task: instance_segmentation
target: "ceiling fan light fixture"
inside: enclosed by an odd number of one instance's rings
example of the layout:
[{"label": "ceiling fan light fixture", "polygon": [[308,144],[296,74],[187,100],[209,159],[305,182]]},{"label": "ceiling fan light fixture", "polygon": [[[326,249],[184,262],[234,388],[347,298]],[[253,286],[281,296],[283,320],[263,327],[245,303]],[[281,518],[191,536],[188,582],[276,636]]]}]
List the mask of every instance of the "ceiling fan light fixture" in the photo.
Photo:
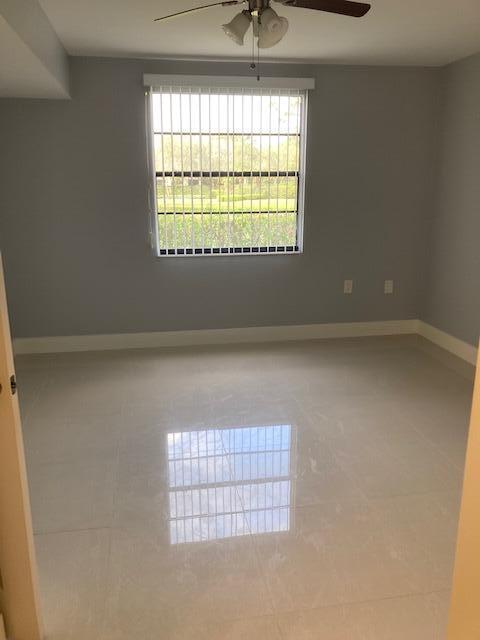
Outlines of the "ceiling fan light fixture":
[{"label": "ceiling fan light fixture", "polygon": [[272,47],[282,40],[286,33],[287,33],[289,24],[287,19],[279,16],[274,10],[269,7],[262,11],[258,32],[258,48],[268,48]]},{"label": "ceiling fan light fixture", "polygon": [[236,15],[229,23],[221,25],[223,30],[237,45],[244,45],[244,38],[252,20],[252,17],[249,11],[245,10]]}]

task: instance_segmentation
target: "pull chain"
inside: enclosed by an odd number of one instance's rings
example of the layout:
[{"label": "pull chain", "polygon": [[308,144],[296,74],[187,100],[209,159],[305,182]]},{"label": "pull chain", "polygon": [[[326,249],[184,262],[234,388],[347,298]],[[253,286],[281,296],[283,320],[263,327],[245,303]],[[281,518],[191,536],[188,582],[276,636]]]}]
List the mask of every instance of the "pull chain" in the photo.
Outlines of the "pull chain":
[{"label": "pull chain", "polygon": [[[250,69],[255,70],[256,68],[257,74],[257,81],[260,81],[260,52],[258,44],[258,34],[257,37],[257,64],[255,61],[255,26],[256,25],[252,24],[252,51]],[[260,16],[254,17],[256,21],[257,29],[257,35],[260,25]]]},{"label": "pull chain", "polygon": [[[259,39],[257,37],[257,80],[259,83],[260,79],[260,49],[258,43]],[[260,17],[258,20],[259,26],[260,24]]]},{"label": "pull chain", "polygon": [[254,70],[256,68],[255,61],[255,25],[254,20],[255,22],[255,17],[253,17],[252,26],[252,43],[251,60],[250,69]]}]

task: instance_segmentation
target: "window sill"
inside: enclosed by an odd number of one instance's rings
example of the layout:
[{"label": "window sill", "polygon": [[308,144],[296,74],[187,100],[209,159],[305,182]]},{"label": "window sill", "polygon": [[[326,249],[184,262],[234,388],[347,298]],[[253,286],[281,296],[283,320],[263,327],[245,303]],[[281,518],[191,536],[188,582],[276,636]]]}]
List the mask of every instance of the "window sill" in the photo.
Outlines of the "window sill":
[{"label": "window sill", "polygon": [[297,255],[303,253],[298,246],[290,246],[286,247],[258,247],[252,248],[248,247],[240,248],[218,248],[194,249],[160,250],[156,257],[161,258],[188,257],[225,257],[248,256]]}]

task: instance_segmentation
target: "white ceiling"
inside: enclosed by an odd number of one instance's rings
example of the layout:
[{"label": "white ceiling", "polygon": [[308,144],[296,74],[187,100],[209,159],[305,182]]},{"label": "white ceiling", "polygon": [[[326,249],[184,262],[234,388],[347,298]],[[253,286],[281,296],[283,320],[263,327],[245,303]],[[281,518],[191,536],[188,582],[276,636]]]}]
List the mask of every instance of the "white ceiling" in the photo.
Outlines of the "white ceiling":
[{"label": "white ceiling", "polygon": [[[278,12],[290,20],[290,29],[283,41],[264,55],[270,59],[333,63],[399,65],[442,65],[480,51],[480,0],[371,0],[372,8],[365,18],[357,19],[308,10],[274,5]],[[221,24],[230,20],[238,11],[239,7],[217,7],[160,23],[153,23],[153,19],[159,16],[204,4],[207,0],[40,0],[41,4],[67,50],[72,55],[155,57],[248,58],[251,46],[240,47],[228,39],[219,28]]]}]

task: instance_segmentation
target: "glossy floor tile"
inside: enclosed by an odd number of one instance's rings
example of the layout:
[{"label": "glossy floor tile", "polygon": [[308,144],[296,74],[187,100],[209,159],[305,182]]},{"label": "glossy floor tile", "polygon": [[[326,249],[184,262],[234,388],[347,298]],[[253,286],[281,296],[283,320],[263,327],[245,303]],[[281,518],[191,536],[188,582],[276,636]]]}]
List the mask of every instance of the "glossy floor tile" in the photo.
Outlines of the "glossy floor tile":
[{"label": "glossy floor tile", "polygon": [[472,385],[463,366],[412,337],[403,337],[170,350],[142,350],[21,357],[16,361],[46,630],[49,640],[148,640],[339,639],[364,640],[443,640],[445,631]]},{"label": "glossy floor tile", "polygon": [[172,545],[170,540],[161,535],[145,532],[140,533],[129,530],[114,530],[112,534],[111,565],[105,624],[105,638],[166,638],[189,637],[188,633],[194,633],[195,629],[260,616],[271,616],[273,611],[267,585],[256,556],[255,549],[251,536],[241,534],[227,540]]},{"label": "glossy floor tile", "polygon": [[356,603],[310,610],[281,615],[279,619],[282,640],[317,640],[324,637],[330,640],[403,640],[444,640],[449,597],[449,592],[439,592],[439,593],[411,595],[394,598],[387,598],[364,603]]},{"label": "glossy floor tile", "polygon": [[99,638],[105,611],[110,545],[110,533],[108,529],[95,529],[36,535],[35,540],[40,580],[40,598],[47,640],[75,640],[79,638]]}]

